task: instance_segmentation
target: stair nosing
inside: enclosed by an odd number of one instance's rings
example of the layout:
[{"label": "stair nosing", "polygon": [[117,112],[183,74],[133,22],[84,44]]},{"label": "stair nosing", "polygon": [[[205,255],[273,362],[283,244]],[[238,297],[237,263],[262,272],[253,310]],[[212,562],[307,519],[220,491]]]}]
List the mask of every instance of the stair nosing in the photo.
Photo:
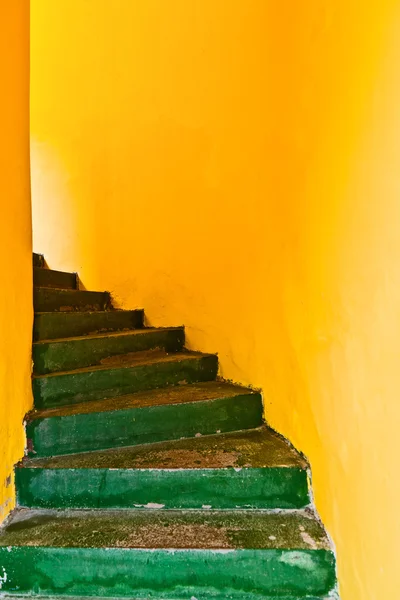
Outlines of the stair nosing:
[{"label": "stair nosing", "polygon": [[[35,311],[35,316],[48,315],[84,315],[86,316],[90,314],[94,314],[96,315],[104,313],[106,314],[111,313],[117,313],[119,314],[137,312],[144,312],[144,308],[128,309],[120,309],[112,308],[107,310],[89,311],[64,311],[60,312],[52,311]],[[66,290],[69,291],[87,291],[85,290]],[[57,288],[45,288],[48,289],[59,289]]]},{"label": "stair nosing", "polygon": [[[333,551],[329,538],[313,507],[307,507],[298,509],[255,509],[248,511],[237,509],[218,510],[190,509],[181,509],[133,511],[117,509],[65,509],[45,509],[17,508],[0,531],[0,549],[29,547],[33,551],[38,548],[62,548],[67,551],[73,548],[88,548],[95,550],[106,548],[125,548],[129,550],[163,550],[228,551],[248,550],[262,552],[277,549],[277,534],[281,535],[284,542],[280,549],[288,551]],[[13,542],[7,538],[10,525],[27,521],[38,516],[49,518],[43,525],[44,531],[40,532],[41,539],[32,544],[32,527],[29,528],[29,544],[24,543],[24,531],[19,540]],[[182,533],[176,528],[182,525],[193,529],[194,533],[203,526],[210,528],[210,537],[222,535],[220,543],[210,544],[205,537],[200,541],[192,536],[190,544],[186,542],[177,543],[178,536]],[[101,536],[95,544],[91,535],[88,540],[83,537],[79,527],[74,527],[73,523],[84,524],[86,528],[92,518],[97,527],[102,525],[109,526],[108,534],[113,538],[103,542]],[[152,536],[146,541],[146,527],[151,522],[155,527],[155,533],[159,527],[161,539],[166,533],[165,526],[173,532],[172,536],[158,541]],[[46,533],[49,524],[55,528],[56,535],[60,536],[60,530],[66,523],[69,527],[69,535],[61,537],[63,543],[54,545],[54,533]],[[248,534],[253,531],[264,531],[257,527],[267,528],[259,544],[255,546]],[[289,527],[281,528],[272,538],[268,536],[270,526],[279,523],[280,517]],[[227,539],[219,527],[238,531],[239,537]],[[135,543],[130,542],[129,534],[132,530],[138,532],[140,541]],[[308,523],[312,537],[307,538]],[[291,538],[295,529],[296,541]],[[306,536],[302,535],[305,526]],[[56,522],[60,519],[60,525]]]},{"label": "stair nosing", "polygon": [[[116,363],[96,365],[72,370],[54,372],[40,375],[32,374],[32,380],[38,380],[50,377],[66,376],[92,372],[122,369],[128,369],[153,364],[168,362],[172,362],[187,359],[193,360],[208,357],[217,357],[217,355],[212,353],[190,352],[192,351],[184,352],[180,351],[176,352],[167,353],[159,359],[146,361],[136,364],[134,362],[123,364],[115,362]],[[127,352],[118,356],[126,356]],[[139,350],[136,354],[140,354]],[[117,358],[115,355],[113,359]],[[153,352],[151,350],[147,352]]]},{"label": "stair nosing", "polygon": [[[64,418],[87,414],[97,414],[111,412],[130,410],[134,410],[159,406],[171,406],[202,402],[211,402],[219,399],[253,395],[259,396],[261,401],[262,397],[261,392],[253,389],[244,387],[227,382],[215,380],[205,382],[199,382],[187,384],[180,386],[172,386],[164,388],[155,388],[143,391],[126,394],[119,396],[113,396],[99,400],[92,400],[84,402],[56,407],[46,408],[32,411],[26,416],[27,422],[32,422],[40,419],[55,418]],[[219,395],[213,398],[203,398],[186,402],[181,402],[173,401],[163,404],[163,403],[121,408],[117,408],[116,405],[128,396],[133,396],[141,394],[145,395],[173,388],[177,388],[182,390],[182,394],[193,387],[202,387],[206,384],[218,384],[222,386],[226,385],[227,390],[226,394]],[[80,412],[77,410],[79,407],[88,409],[95,404],[108,402],[115,402],[113,410],[101,410],[92,412],[87,410]],[[74,410],[73,414],[62,415],[52,414],[69,408]],[[228,390],[229,386],[231,390],[230,394]]]},{"label": "stair nosing", "polygon": [[[34,289],[40,289],[47,290],[53,292],[58,291],[77,292],[81,292],[95,294],[106,294],[110,295],[110,292],[106,290],[102,291],[87,290],[71,288],[63,288],[51,287],[40,285],[33,285]],[[44,312],[52,312],[50,311],[41,311]]]},{"label": "stair nosing", "polygon": [[[97,455],[103,453],[121,452],[132,450],[136,450],[138,454],[142,451],[152,452],[164,445],[178,446],[180,442],[191,441],[195,446],[197,438],[184,437],[179,439],[166,440],[129,446],[75,452],[71,454],[61,454],[50,457],[24,457],[15,467],[19,469],[33,469],[73,471],[86,470],[106,471],[110,470],[131,471],[161,471],[166,472],[203,471],[222,471],[233,470],[237,472],[261,469],[292,469],[308,471],[309,463],[293,445],[287,443],[287,451],[295,456],[297,463],[289,464],[275,464],[252,466],[254,465],[232,466],[214,466],[210,467],[198,466],[156,467],[150,464],[146,467],[140,466],[122,466],[114,467],[111,463],[106,466],[57,466],[49,467],[45,465],[37,467],[34,463],[60,459],[64,460],[79,456]],[[218,440],[220,442],[227,438],[239,435],[248,436],[256,432],[260,433],[268,432],[271,437],[286,442],[286,440],[265,423],[257,427],[249,429],[241,429],[230,432],[206,434],[201,436],[202,440],[213,442]],[[218,447],[210,449],[210,454],[218,450]],[[266,444],[263,440],[259,444]]]},{"label": "stair nosing", "polygon": [[34,266],[33,269],[39,269],[42,271],[61,274],[68,275],[76,275],[79,273],[77,272],[63,271],[58,269],[54,269],[47,267],[40,267]]},{"label": "stair nosing", "polygon": [[157,332],[174,331],[183,331],[185,326],[176,326],[174,327],[149,327],[126,329],[118,331],[111,331],[72,337],[52,338],[34,341],[31,346],[38,346],[42,344],[51,344],[64,343],[74,341],[109,338],[110,337],[123,337],[131,335],[138,335]]}]

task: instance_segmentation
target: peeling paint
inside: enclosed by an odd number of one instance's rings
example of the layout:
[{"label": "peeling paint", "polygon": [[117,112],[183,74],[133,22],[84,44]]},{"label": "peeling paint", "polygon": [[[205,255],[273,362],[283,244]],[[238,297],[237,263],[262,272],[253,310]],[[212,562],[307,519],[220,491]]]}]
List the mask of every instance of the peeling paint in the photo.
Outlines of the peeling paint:
[{"label": "peeling paint", "polygon": [[300,534],[303,541],[309,545],[313,550],[318,549],[318,546],[311,536],[306,532],[303,529]]},{"label": "peeling paint", "polygon": [[0,575],[0,589],[2,589],[4,583],[5,584],[7,581],[7,574],[3,566],[3,576]]},{"label": "peeling paint", "polygon": [[34,506],[44,508],[102,508],[106,509],[119,508],[139,508],[200,509],[205,506],[212,506],[216,509],[236,509],[257,508],[262,509],[285,508],[301,508],[308,504],[308,500],[305,471],[297,468],[287,469],[284,475],[281,468],[244,469],[237,473],[233,468],[200,469],[135,469],[125,468],[128,464],[123,464],[117,469],[96,468],[91,457],[87,455],[81,455],[86,460],[81,469],[68,468],[68,457],[60,457],[60,469],[55,458],[49,459],[55,468],[46,468],[46,462],[41,460],[42,466],[34,466],[34,460],[28,462],[30,466],[22,464],[16,471],[16,480],[19,502],[25,506]]},{"label": "peeling paint", "polygon": [[310,554],[295,551],[293,552],[287,552],[283,553],[279,560],[281,562],[285,564],[309,571],[312,571],[315,567],[315,562]]}]

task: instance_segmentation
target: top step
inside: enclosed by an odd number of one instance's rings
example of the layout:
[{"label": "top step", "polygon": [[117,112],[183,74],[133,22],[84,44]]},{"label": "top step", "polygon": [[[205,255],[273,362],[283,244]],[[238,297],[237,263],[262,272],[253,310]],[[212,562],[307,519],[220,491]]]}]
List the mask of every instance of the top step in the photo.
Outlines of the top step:
[{"label": "top step", "polygon": [[41,268],[45,266],[45,262],[43,254],[33,253],[33,267],[37,267]]},{"label": "top step", "polygon": [[33,282],[35,287],[41,287],[63,289],[77,289],[77,274],[49,269],[40,267],[33,267]]},{"label": "top step", "polygon": [[43,287],[34,287],[34,308],[35,312],[49,312],[58,311],[62,312],[81,311],[99,311],[110,310],[112,306],[110,295],[108,292],[95,292],[83,290],[59,289],[54,289]]}]

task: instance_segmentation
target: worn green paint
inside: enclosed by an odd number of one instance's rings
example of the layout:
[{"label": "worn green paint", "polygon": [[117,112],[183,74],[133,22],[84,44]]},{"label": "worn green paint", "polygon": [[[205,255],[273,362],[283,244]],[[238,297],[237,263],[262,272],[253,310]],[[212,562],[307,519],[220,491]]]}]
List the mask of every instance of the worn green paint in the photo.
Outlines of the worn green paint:
[{"label": "worn green paint", "polygon": [[27,435],[29,447],[38,456],[49,456],[148,443],[194,436],[198,434],[204,435],[257,427],[262,424],[262,403],[260,394],[248,394],[242,393],[234,396],[227,396],[210,400],[175,404],[122,409],[117,408],[108,412],[88,413],[35,419],[27,424]]},{"label": "worn green paint", "polygon": [[187,549],[307,549],[330,549],[330,544],[323,527],[311,509],[287,511],[180,511],[72,510],[68,511],[17,509],[0,532],[0,547],[29,545],[39,547],[95,547]]},{"label": "worn green paint", "polygon": [[43,508],[127,508],[136,509],[157,507],[167,509],[238,509],[301,508],[309,503],[306,471],[296,468],[277,468],[252,469],[248,468],[238,469],[114,469],[61,469],[17,468],[15,472],[19,506]]},{"label": "worn green paint", "polygon": [[178,384],[183,381],[188,383],[213,380],[217,375],[218,361],[216,355],[202,355],[198,353],[185,353],[167,354],[161,351],[150,351],[146,353],[135,353],[106,364],[73,371],[64,372],[34,377],[32,382],[35,407],[39,409],[118,396],[144,390]]},{"label": "worn green paint", "polygon": [[45,265],[44,257],[42,254],[34,253],[33,254],[33,267],[44,267]]},{"label": "worn green paint", "polygon": [[37,342],[33,344],[34,374],[45,374],[53,372],[69,370],[91,366],[99,365],[104,358],[135,352],[161,348],[168,352],[182,351],[184,344],[184,327],[170,328],[148,329],[80,337],[59,339],[51,341]]},{"label": "worn green paint", "polygon": [[[304,458],[288,441],[268,427],[264,426],[255,429],[217,434],[156,443],[62,456],[42,458],[23,458],[23,465],[30,468],[55,469],[111,469],[118,468],[127,469],[131,468],[138,469],[178,469],[261,468],[292,467],[307,470],[309,465]],[[218,384],[219,395],[226,386],[230,393],[242,394],[246,391],[240,387]],[[206,388],[206,383],[186,387]],[[206,399],[204,389],[202,398]],[[217,388],[217,381],[213,384]],[[211,386],[207,386],[209,393]]]},{"label": "worn green paint", "polygon": [[[290,596],[270,596],[270,595],[262,597],[266,600],[339,600],[339,596],[332,591],[329,595],[329,597],[319,597],[307,595],[307,596],[302,595]],[[28,595],[24,595],[13,593],[5,593],[0,597],[5,600],[9,599],[18,600],[26,600],[33,597],[37,600],[48,600],[49,596],[43,596],[42,594]],[[87,597],[83,596],[75,596],[67,595],[68,600],[87,600]],[[66,600],[66,596],[62,596],[51,594],[51,600]],[[238,596],[238,600],[249,600],[249,596],[247,593],[243,596]],[[116,597],[112,598],[108,597],[108,600],[116,600]],[[156,596],[151,596],[154,600],[158,600]],[[250,600],[252,600],[251,594],[250,596]]]},{"label": "worn green paint", "polygon": [[[318,598],[314,596],[305,595],[297,596],[269,596],[264,596],[264,600],[339,600],[339,596],[331,592],[328,597],[324,596],[324,597],[319,596]],[[33,597],[37,600],[48,600],[49,596],[37,595],[23,595],[12,593],[0,596],[6,600],[11,598],[14,600],[25,600]],[[81,596],[72,596],[68,595],[68,600],[87,600],[87,597]],[[51,596],[51,600],[66,600],[66,596],[60,596],[52,594]],[[249,600],[249,595],[241,596],[241,600]],[[116,600],[116,597],[112,598],[108,597],[108,600]],[[156,597],[152,596],[153,600],[158,600]]]},{"label": "worn green paint", "polygon": [[86,414],[100,412],[107,412],[132,408],[140,408],[144,407],[186,403],[225,397],[254,393],[253,390],[219,380],[212,380],[188,384],[182,380],[178,385],[150,389],[116,397],[109,397],[88,402],[66,404],[61,406],[32,411],[29,415],[29,420],[39,419],[56,416],[69,416],[77,414]]},{"label": "worn green paint", "polygon": [[143,550],[103,549],[11,548],[9,552],[3,550],[0,554],[0,563],[10,579],[2,585],[4,590],[21,592],[93,595],[99,597],[111,596],[168,599],[186,599],[192,597],[202,600],[213,598],[217,600],[235,599],[260,600],[270,597],[303,597],[309,594],[323,594],[328,592],[334,583],[334,559],[329,551],[317,551],[239,550],[231,552],[181,550],[171,551],[161,550],[149,551]]},{"label": "worn green paint", "polygon": [[77,277],[76,273],[71,273],[42,268],[38,267],[34,267],[33,272],[33,278],[34,286],[65,289],[77,289]]},{"label": "worn green paint", "polygon": [[34,291],[33,295],[34,301],[34,310],[37,312],[59,311],[64,312],[77,310],[78,311],[85,311],[106,310],[111,308],[111,300],[108,292],[95,292],[83,290],[64,290],[41,287],[34,287]]},{"label": "worn green paint", "polygon": [[17,512],[0,534],[0,570],[3,574],[2,592],[106,596],[176,599],[194,596],[199,599],[246,598],[260,599],[270,596],[284,597],[328,594],[335,584],[335,561],[322,527],[311,513],[298,511],[286,513],[190,512],[166,511],[77,511],[22,511]]},{"label": "worn green paint", "polygon": [[17,548],[11,547],[9,551],[5,549],[0,550],[0,564],[7,576],[7,580],[3,585],[3,590],[29,593],[79,595],[102,597],[110,596],[183,600],[193,597],[197,599],[232,600],[263,600],[269,597],[304,597],[310,594],[326,594],[333,587],[335,578],[334,558],[331,552],[324,550],[236,550],[229,552],[214,550],[161,550],[88,548],[84,549],[36,548]]},{"label": "worn green paint", "polygon": [[262,427],[257,429],[100,451],[46,458],[25,458],[16,470],[16,480],[18,501],[21,506],[52,508],[130,508],[138,508],[156,504],[169,508],[200,508],[204,506],[223,509],[246,508],[298,508],[308,504],[307,463],[293,447],[268,427]]},{"label": "worn green paint", "polygon": [[[321,600],[335,597],[335,560],[322,526],[310,510],[299,510],[308,504],[307,462],[284,439],[262,425],[261,394],[215,380],[218,366],[217,356],[181,352],[184,328],[132,331],[143,328],[143,311],[114,311],[108,292],[76,291],[76,275],[39,268],[34,268],[35,343],[33,351],[35,375],[32,383],[37,412],[30,415],[27,430],[30,455],[16,469],[18,503],[41,510],[18,509],[0,531],[0,596],[75,597],[137,597],[164,600],[196,599],[235,600]],[[34,254],[34,266],[44,267],[44,258]]]},{"label": "worn green paint", "polygon": [[87,335],[111,331],[117,331],[143,328],[144,318],[144,311],[140,309],[138,310],[125,311],[119,310],[99,311],[91,312],[87,311],[81,312],[50,312],[36,313],[34,320],[33,337],[34,341],[46,340]]}]

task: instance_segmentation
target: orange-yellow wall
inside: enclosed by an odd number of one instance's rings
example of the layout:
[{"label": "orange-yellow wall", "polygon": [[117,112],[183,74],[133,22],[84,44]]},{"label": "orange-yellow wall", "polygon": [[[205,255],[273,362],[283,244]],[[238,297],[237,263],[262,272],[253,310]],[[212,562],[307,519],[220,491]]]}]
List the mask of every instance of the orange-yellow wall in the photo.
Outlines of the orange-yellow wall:
[{"label": "orange-yellow wall", "polygon": [[311,1],[277,5],[270,16],[275,24],[270,40],[277,62],[274,68],[276,129],[269,149],[278,148],[275,190],[283,206],[296,205],[287,236],[286,262],[281,289],[288,352],[285,377],[290,386],[285,396],[276,388],[269,414],[274,424],[308,455],[312,463],[315,497],[318,508],[337,546],[342,600],[380,600],[400,596],[400,572],[398,564],[400,485],[397,476],[400,441],[400,222],[400,4],[394,0],[377,3],[333,0],[325,3]]},{"label": "orange-yellow wall", "polygon": [[386,600],[400,594],[400,573],[397,562],[399,487],[397,473],[400,379],[400,135],[399,4],[394,0],[361,3],[354,0],[305,0],[301,2],[186,0],[115,0],[32,0],[32,140],[34,244],[55,268],[78,269],[87,288],[108,288],[122,307],[144,306],[151,325],[186,324],[189,347],[219,352],[222,376],[263,388],[267,420],[306,453],[311,461],[316,504],[337,547],[342,600]]},{"label": "orange-yellow wall", "polygon": [[0,2],[0,80],[1,84],[0,105],[0,202],[1,208],[0,229],[1,285],[0,306],[0,523],[14,506],[13,466],[23,455],[25,442],[24,438],[23,417],[31,407],[30,375],[31,370],[32,306],[32,245],[29,166],[29,3],[24,0],[13,0]]}]

